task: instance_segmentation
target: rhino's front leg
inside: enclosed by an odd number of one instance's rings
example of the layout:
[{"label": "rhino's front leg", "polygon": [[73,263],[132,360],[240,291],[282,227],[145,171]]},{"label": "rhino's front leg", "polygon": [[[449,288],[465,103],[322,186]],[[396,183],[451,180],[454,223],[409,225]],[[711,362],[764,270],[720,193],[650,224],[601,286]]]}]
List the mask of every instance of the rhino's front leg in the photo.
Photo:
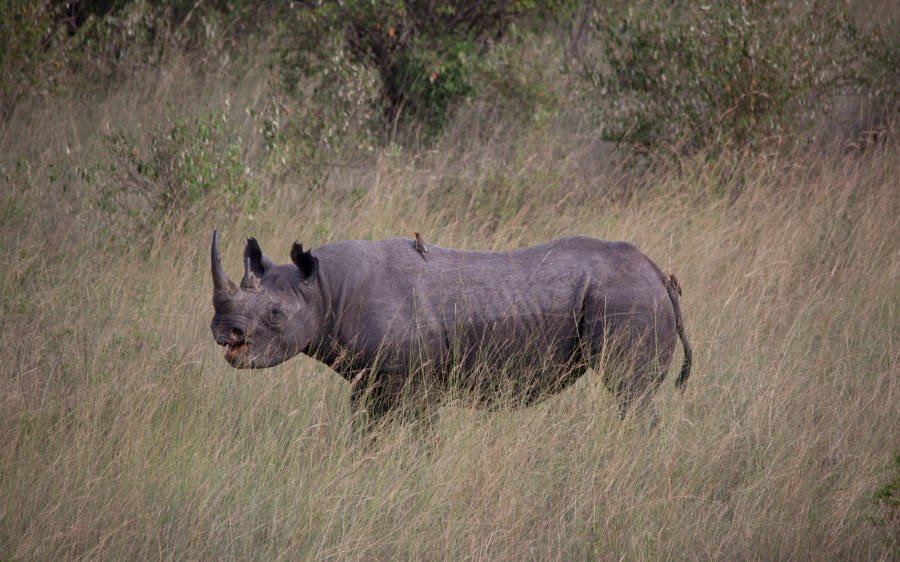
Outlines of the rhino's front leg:
[{"label": "rhino's front leg", "polygon": [[367,368],[361,370],[351,378],[351,393],[350,397],[351,403],[351,411],[354,418],[366,417],[364,424],[367,428],[372,426],[393,409],[396,403],[397,397],[382,380],[384,377]]}]

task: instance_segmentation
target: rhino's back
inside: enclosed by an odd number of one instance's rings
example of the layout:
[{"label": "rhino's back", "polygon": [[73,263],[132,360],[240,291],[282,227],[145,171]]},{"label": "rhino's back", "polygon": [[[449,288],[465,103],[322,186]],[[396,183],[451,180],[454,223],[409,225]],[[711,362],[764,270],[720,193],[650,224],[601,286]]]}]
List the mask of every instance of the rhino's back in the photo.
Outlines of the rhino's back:
[{"label": "rhino's back", "polygon": [[528,248],[501,252],[458,250],[429,245],[429,253],[424,257],[417,252],[413,239],[391,239],[379,241],[343,241],[323,247],[317,253],[330,277],[342,279],[341,284],[352,289],[352,294],[344,298],[344,329],[362,334],[374,343],[389,339],[407,348],[417,341],[419,346],[446,346],[451,339],[461,337],[497,343],[498,338],[517,346],[523,338],[546,342],[569,340],[577,336],[578,324],[586,299],[605,299],[603,306],[634,308],[634,302],[666,296],[656,267],[631,244],[571,236]]}]

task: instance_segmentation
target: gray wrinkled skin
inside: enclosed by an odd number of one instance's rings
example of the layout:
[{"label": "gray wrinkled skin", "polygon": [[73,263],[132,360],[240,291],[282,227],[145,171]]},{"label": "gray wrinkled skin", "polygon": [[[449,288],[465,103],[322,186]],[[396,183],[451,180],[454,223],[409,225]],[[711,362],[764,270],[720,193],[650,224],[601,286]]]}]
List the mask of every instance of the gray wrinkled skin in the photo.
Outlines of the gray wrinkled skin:
[{"label": "gray wrinkled skin", "polygon": [[246,243],[244,280],[237,287],[223,271],[215,232],[211,255],[215,313],[211,327],[216,342],[226,347],[226,360],[236,368],[269,368],[302,352],[325,363],[351,383],[354,404],[365,396],[367,409],[376,416],[390,410],[403,388],[438,389],[449,385],[463,386],[489,405],[501,390],[527,404],[565,388],[602,358],[617,357],[624,373],[604,380],[618,398],[623,416],[636,399],[644,403],[666,374],[680,334],[686,355],[678,385],[683,385],[690,371],[690,348],[683,331],[676,283],[631,244],[580,237],[565,238],[508,253],[453,250],[430,245],[427,261],[417,252],[415,240],[341,241],[325,245],[312,254],[295,242],[291,252],[292,264],[277,265],[264,255],[253,238]]}]

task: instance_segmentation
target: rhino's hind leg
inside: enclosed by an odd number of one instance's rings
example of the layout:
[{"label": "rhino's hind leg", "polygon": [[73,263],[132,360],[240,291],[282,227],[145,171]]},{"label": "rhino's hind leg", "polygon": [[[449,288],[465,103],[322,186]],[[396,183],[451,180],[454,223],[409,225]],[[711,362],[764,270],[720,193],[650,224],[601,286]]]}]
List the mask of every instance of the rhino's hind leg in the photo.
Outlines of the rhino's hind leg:
[{"label": "rhino's hind leg", "polygon": [[643,373],[635,372],[631,380],[626,383],[615,392],[619,405],[620,415],[623,420],[631,413],[634,417],[638,417],[649,420],[651,428],[655,426],[658,419],[658,413],[653,401],[654,393],[662,380],[663,374],[649,370]]},{"label": "rhino's hind leg", "polygon": [[654,342],[644,340],[634,351],[613,362],[610,375],[605,378],[607,386],[616,397],[619,404],[620,415],[624,420],[629,413],[651,420],[651,428],[658,417],[653,400],[653,396],[665,377],[672,354],[669,346],[657,347]]}]

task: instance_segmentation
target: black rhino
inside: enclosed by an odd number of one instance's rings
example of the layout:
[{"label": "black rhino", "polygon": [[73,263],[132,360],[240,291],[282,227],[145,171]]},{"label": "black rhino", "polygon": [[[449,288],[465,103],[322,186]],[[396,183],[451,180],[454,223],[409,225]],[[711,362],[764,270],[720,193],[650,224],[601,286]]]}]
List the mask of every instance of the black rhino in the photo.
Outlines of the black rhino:
[{"label": "black rhino", "polygon": [[682,388],[690,373],[692,356],[679,305],[680,286],[631,244],[573,236],[516,251],[490,252],[455,250],[431,245],[424,260],[419,240],[341,241],[325,245],[311,253],[295,242],[290,252],[292,263],[278,266],[262,252],[255,238],[247,241],[244,254],[245,273],[239,287],[228,278],[221,263],[217,232],[213,232],[211,255],[214,313],[211,327],[216,343],[226,347],[225,359],[236,368],[265,368],[302,353],[322,361],[351,383],[353,404],[363,404],[375,418],[395,406],[404,389],[434,395],[451,384],[472,390],[481,404],[494,404],[498,395],[513,396],[516,404],[527,404],[565,388],[599,361],[615,356],[618,375],[605,375],[606,384],[617,397],[623,417],[634,403],[645,403],[667,373],[679,335],[684,349],[684,362],[675,384]]}]

